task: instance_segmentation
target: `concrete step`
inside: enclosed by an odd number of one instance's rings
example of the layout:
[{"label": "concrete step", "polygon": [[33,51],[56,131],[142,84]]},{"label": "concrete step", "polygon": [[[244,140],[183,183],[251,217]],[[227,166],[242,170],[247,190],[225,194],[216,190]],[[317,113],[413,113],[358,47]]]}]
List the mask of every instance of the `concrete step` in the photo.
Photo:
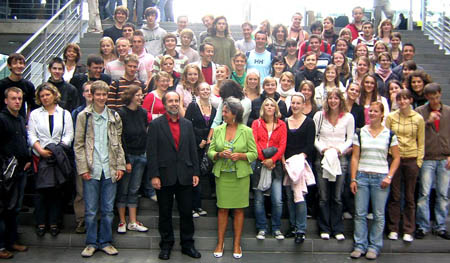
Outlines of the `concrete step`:
[{"label": "concrete step", "polygon": [[[352,250],[353,243],[351,235],[347,235],[347,239],[343,241],[338,241],[334,239],[328,240],[321,240],[317,234],[308,234],[304,243],[300,245],[296,245],[292,239],[278,240],[268,235],[265,240],[257,240],[254,234],[244,233],[242,236],[242,247],[244,251],[285,252],[348,252]],[[385,239],[382,253],[450,253],[450,241],[444,240],[438,237],[432,235],[428,235],[422,240],[416,240],[411,243],[406,243],[400,240],[394,241]],[[20,237],[27,245],[49,247],[68,247],[72,248],[76,247],[80,248],[84,246],[85,239],[85,235],[75,234],[66,231],[62,231],[57,237],[52,237],[48,233],[43,237],[37,237],[34,231],[33,227],[22,227]],[[156,230],[152,229],[146,233],[139,233],[129,232],[123,235],[115,234],[113,235],[114,245],[119,249],[127,248],[140,249],[159,249],[160,236]],[[210,230],[197,230],[195,233],[195,245],[197,249],[211,251],[215,248],[217,240],[217,235],[216,231]],[[227,231],[225,239],[225,246],[228,250],[232,245],[232,231]],[[180,250],[177,231],[174,236],[176,240],[174,250]]]}]

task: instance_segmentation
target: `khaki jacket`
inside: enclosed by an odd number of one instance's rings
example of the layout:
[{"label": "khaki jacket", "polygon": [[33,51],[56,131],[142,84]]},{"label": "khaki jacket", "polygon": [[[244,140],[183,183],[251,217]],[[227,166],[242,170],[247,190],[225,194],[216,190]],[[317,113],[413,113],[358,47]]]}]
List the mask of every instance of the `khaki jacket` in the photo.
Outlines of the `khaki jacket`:
[{"label": "khaki jacket", "polygon": [[[88,172],[92,173],[93,169],[94,137],[93,116],[93,105],[88,106],[78,115],[75,134],[74,147],[77,170],[78,176]],[[121,137],[122,133],[122,122],[118,113],[114,112],[107,108],[108,114],[108,140],[109,158],[110,162],[109,165],[112,182],[116,181],[117,170],[126,170],[126,164],[124,151],[122,145]]]}]

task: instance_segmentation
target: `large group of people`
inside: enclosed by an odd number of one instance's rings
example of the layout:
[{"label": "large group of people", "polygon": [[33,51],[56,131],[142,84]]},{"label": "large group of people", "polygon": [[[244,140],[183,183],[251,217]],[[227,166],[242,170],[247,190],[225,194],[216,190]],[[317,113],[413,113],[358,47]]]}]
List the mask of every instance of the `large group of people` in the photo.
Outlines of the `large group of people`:
[{"label": "large group of people", "polygon": [[[11,54],[7,60],[10,76],[0,81],[0,154],[2,165],[0,207],[0,258],[13,258],[12,251],[24,251],[28,248],[18,242],[16,217],[21,206],[27,177],[25,172],[31,168],[36,201],[35,205],[36,235],[59,235],[67,186],[73,188],[76,233],[87,233],[82,257],[90,257],[99,249],[112,256],[119,253],[113,245],[112,224],[116,205],[119,217],[117,232],[123,234],[129,231],[145,232],[149,230],[138,218],[139,194],[157,202],[159,207],[160,259],[169,260],[175,240],[172,219],[172,206],[175,198],[180,218],[180,241],[182,253],[194,258],[202,257],[194,245],[194,218],[209,214],[202,208],[200,180],[207,180],[217,201],[217,244],[213,252],[215,258],[223,257],[229,210],[233,211],[233,258],[242,258],[244,245],[241,241],[245,211],[253,202],[256,238],[263,241],[270,234],[278,240],[292,237],[297,245],[307,240],[307,216],[317,217],[320,239],[346,240],[343,218],[354,219],[354,247],[351,258],[377,259],[382,249],[385,227],[388,239],[395,240],[401,235],[405,242],[423,238],[432,230],[441,238],[450,239],[446,226],[450,164],[450,107],[441,103],[442,88],[414,61],[415,48],[413,43],[401,43],[401,34],[394,29],[390,19],[381,20],[377,35],[371,22],[362,20],[363,8],[354,7],[352,23],[336,33],[332,16],[314,23],[309,33],[301,26],[302,14],[295,13],[289,26],[279,24],[272,28],[267,19],[255,28],[248,21],[242,24],[243,39],[235,41],[231,36],[227,20],[224,16],[205,15],[202,20],[207,30],[197,38],[187,26],[187,16],[178,17],[178,30],[169,34],[157,24],[159,16],[165,14],[153,6],[143,10],[140,1],[129,1],[130,7],[136,2],[136,15],[145,17],[145,25],[133,24],[132,10],[120,5],[113,12],[115,24],[104,32],[97,54],[88,54],[86,66],[81,63],[81,48],[75,43],[68,44],[61,57],[52,58],[47,66],[51,77],[35,89],[31,82],[23,78],[25,59],[20,53]],[[436,190],[435,221],[430,223],[430,196],[433,185]],[[281,229],[281,220],[285,206],[289,215],[289,229]],[[270,213],[271,224],[266,223]]]}]

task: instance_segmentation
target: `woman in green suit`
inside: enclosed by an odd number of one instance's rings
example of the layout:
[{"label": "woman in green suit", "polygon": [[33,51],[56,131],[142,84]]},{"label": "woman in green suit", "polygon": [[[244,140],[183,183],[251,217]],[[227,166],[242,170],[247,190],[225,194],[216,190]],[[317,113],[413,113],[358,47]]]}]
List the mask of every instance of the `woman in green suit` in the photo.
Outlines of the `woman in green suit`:
[{"label": "woman in green suit", "polygon": [[257,150],[254,138],[251,129],[242,123],[243,108],[239,99],[230,96],[223,104],[223,108],[222,112],[224,123],[214,129],[213,136],[208,153],[209,158],[213,160],[214,164],[213,172],[215,176],[216,184],[217,205],[219,209],[218,214],[218,242],[214,254],[215,257],[222,257],[224,248],[224,237],[227,225],[229,209],[234,209],[234,220],[233,224],[234,232],[234,239],[233,258],[242,258],[242,250],[240,244],[244,218],[244,208],[249,206],[249,199],[250,175],[252,172],[250,165],[257,157]]}]

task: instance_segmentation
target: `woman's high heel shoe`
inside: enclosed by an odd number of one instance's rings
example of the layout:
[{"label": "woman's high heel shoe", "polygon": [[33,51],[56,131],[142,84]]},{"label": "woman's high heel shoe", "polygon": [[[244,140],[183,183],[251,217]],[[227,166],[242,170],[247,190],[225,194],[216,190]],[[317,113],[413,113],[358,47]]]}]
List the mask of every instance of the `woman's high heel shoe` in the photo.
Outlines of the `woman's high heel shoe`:
[{"label": "woman's high heel shoe", "polygon": [[224,245],[223,243],[222,250],[221,252],[213,252],[213,254],[215,258],[219,258],[223,256],[224,246]]},{"label": "woman's high heel shoe", "polygon": [[238,259],[242,258],[242,249],[240,246],[240,249],[241,253],[233,253],[233,258]]}]

